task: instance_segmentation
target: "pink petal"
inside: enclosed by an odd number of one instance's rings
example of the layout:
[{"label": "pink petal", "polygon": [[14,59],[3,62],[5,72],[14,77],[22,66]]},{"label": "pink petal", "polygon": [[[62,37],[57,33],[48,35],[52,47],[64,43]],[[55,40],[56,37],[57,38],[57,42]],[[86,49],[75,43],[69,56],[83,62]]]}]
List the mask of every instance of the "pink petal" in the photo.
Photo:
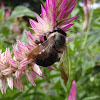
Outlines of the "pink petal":
[{"label": "pink petal", "polygon": [[0,70],[4,70],[6,67],[4,64],[0,63]]},{"label": "pink petal", "polygon": [[61,3],[60,7],[59,5],[60,11],[61,12],[63,10],[66,5],[67,0],[63,0]]},{"label": "pink petal", "polygon": [[57,70],[52,66],[48,66],[50,67],[45,67],[52,70]]},{"label": "pink petal", "polygon": [[68,10],[67,9],[65,15],[67,15],[67,17],[68,17],[70,13],[71,13],[74,8],[76,4],[77,3],[73,4]]},{"label": "pink petal", "polygon": [[27,70],[26,69],[25,74],[27,78],[33,85],[33,86],[37,86],[36,85],[33,79],[35,77],[36,78],[35,74],[31,71]]},{"label": "pink petal", "polygon": [[47,21],[48,19],[45,8],[41,5],[42,16],[43,20]]},{"label": "pink petal", "polygon": [[8,60],[12,58],[11,55],[9,48],[6,48],[5,55],[5,62],[8,63],[10,61]]},{"label": "pink petal", "polygon": [[17,45],[14,45],[13,48],[14,55],[16,59],[16,60],[20,61],[18,60],[23,60],[24,58],[23,54],[20,52]]},{"label": "pink petal", "polygon": [[43,74],[39,77],[41,77],[45,79],[45,76]]},{"label": "pink petal", "polygon": [[34,64],[34,66],[32,66],[33,71],[40,76],[44,75],[42,73],[42,72],[37,64]]},{"label": "pink petal", "polygon": [[20,78],[21,74],[22,76],[22,71],[20,70],[16,70],[15,75],[16,78]]},{"label": "pink petal", "polygon": [[3,75],[10,75],[13,71],[13,69],[12,68],[9,68],[5,69],[1,71]]},{"label": "pink petal", "polygon": [[75,23],[71,23],[61,26],[61,29],[65,31],[69,30],[67,29],[69,28]]},{"label": "pink petal", "polygon": [[72,83],[72,84],[69,96],[68,100],[76,100],[77,91],[76,90],[76,84],[75,79]]},{"label": "pink petal", "polygon": [[31,53],[34,48],[34,46],[32,45],[26,44],[28,45],[26,45],[29,51],[30,51]]},{"label": "pink petal", "polygon": [[35,14],[35,15],[39,23],[43,24],[44,23],[42,18],[36,13]]},{"label": "pink petal", "polygon": [[21,78],[17,78],[19,79],[14,79],[14,87],[22,91],[23,91],[23,83]]},{"label": "pink petal", "polygon": [[29,52],[29,51],[25,44],[18,40],[17,39],[17,43],[22,53],[28,54]]},{"label": "pink petal", "polygon": [[36,27],[38,24],[37,22],[31,19],[29,21],[31,25],[32,28]]},{"label": "pink petal", "polygon": [[64,19],[62,18],[66,16],[64,16],[67,8],[67,6],[65,6],[65,7],[61,12],[58,17],[59,20]]},{"label": "pink petal", "polygon": [[63,22],[59,25],[64,25],[70,23],[71,22],[79,16],[77,16],[67,19],[67,17],[63,20],[65,21],[61,21]]},{"label": "pink petal", "polygon": [[18,66],[18,62],[13,59],[10,52],[9,48],[7,48],[5,54],[5,62],[10,64],[11,65],[16,68]]},{"label": "pink petal", "polygon": [[29,43],[32,45],[36,44],[34,42],[35,39],[37,39],[37,36],[30,33],[29,31],[25,30],[25,34],[26,33],[29,40]]},{"label": "pink petal", "polygon": [[0,80],[0,87],[2,94],[5,93],[6,93],[6,82],[5,78],[1,79]]},{"label": "pink petal", "polygon": [[10,89],[14,90],[13,89],[13,76],[8,76],[7,79],[8,87],[9,85]]},{"label": "pink petal", "polygon": [[26,57],[25,59],[21,61],[19,67],[18,65],[18,69],[23,70],[25,70],[27,68],[27,64],[30,63],[26,60],[28,59]]}]

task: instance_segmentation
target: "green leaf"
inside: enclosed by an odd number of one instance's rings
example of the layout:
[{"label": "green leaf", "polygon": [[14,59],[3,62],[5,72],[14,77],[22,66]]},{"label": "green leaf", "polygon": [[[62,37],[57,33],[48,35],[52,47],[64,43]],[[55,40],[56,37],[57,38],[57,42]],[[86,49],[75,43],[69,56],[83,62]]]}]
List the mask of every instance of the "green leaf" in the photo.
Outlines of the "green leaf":
[{"label": "green leaf", "polygon": [[23,33],[21,41],[24,43],[28,44],[28,39],[26,34],[24,30]]},{"label": "green leaf", "polygon": [[82,100],[100,100],[100,96],[96,95],[95,96],[87,97]]},{"label": "green leaf", "polygon": [[3,20],[5,13],[4,9],[0,9],[0,22]]},{"label": "green leaf", "polygon": [[65,84],[66,84],[69,76],[69,68],[68,61],[67,48],[64,52],[63,56],[60,61],[60,64],[58,66],[60,70],[61,74],[61,78],[63,79]]},{"label": "green leaf", "polygon": [[33,17],[35,17],[35,15],[33,11],[28,8],[24,6],[17,6],[12,12],[10,18],[14,18],[26,16]]}]

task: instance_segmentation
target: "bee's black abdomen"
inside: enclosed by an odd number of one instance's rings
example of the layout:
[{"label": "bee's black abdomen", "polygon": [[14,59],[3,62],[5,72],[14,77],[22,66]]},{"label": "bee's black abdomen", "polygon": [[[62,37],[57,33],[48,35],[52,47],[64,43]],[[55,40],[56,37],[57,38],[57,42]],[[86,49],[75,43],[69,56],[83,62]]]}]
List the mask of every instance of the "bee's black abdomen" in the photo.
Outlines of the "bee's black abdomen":
[{"label": "bee's black abdomen", "polygon": [[[58,56],[58,53],[56,52],[51,52],[47,58],[41,58],[41,55],[37,55],[36,60],[35,58],[35,63],[40,66],[46,67],[50,66],[55,63],[58,59],[57,60]],[[46,56],[45,54],[44,56]]]}]

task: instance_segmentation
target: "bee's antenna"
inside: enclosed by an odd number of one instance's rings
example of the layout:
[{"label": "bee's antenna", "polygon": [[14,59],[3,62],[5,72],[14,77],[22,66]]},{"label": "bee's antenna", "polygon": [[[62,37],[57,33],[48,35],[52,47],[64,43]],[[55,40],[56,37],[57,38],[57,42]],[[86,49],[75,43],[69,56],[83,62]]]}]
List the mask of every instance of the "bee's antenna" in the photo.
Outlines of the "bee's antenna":
[{"label": "bee's antenna", "polygon": [[59,23],[56,19],[54,19],[57,24],[58,25],[55,25],[56,28],[59,24]]}]

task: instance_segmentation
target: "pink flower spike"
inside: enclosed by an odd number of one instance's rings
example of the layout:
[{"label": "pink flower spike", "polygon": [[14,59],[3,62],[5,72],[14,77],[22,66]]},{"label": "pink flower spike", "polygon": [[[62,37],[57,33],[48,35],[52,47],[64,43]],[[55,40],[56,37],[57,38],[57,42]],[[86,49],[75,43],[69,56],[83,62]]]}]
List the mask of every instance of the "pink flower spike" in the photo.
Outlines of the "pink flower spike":
[{"label": "pink flower spike", "polygon": [[84,5],[87,5],[87,0],[84,0]]},{"label": "pink flower spike", "polygon": [[15,87],[23,92],[23,83],[21,78],[17,78],[19,79],[14,79],[14,87]]},{"label": "pink flower spike", "polygon": [[14,90],[13,89],[13,76],[8,76],[7,79],[8,87],[9,85],[10,89]]},{"label": "pink flower spike", "polygon": [[69,96],[68,100],[76,100],[77,91],[76,90],[76,84],[75,79],[72,83],[72,84]]},{"label": "pink flower spike", "polygon": [[1,8],[2,8],[6,7],[4,6],[4,2],[1,2]]},{"label": "pink flower spike", "polygon": [[34,64],[32,67],[33,71],[40,76],[44,75],[42,73],[42,72],[37,64]]},{"label": "pink flower spike", "polygon": [[11,9],[7,9],[5,12],[5,20],[7,20],[9,18],[11,13]]},{"label": "pink flower spike", "polygon": [[46,68],[53,70],[57,70],[52,66],[50,66]]},{"label": "pink flower spike", "polygon": [[33,75],[35,74],[31,71],[27,70],[25,72],[26,78],[34,85],[32,86],[36,86],[36,85],[33,79],[35,77],[36,78],[36,76]]},{"label": "pink flower spike", "polygon": [[6,93],[6,79],[4,78],[2,79],[0,79],[0,87],[2,94],[5,93]]}]

